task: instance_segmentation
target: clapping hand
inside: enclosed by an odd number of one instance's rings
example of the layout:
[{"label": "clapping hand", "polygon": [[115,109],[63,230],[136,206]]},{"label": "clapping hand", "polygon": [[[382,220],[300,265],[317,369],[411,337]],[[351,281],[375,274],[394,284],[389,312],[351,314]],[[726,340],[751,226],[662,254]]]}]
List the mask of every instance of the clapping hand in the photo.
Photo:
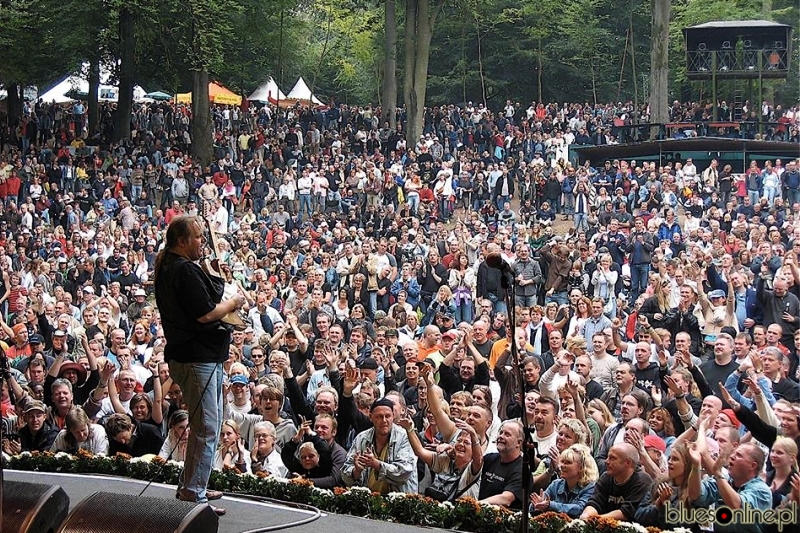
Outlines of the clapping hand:
[{"label": "clapping hand", "polygon": [[530,501],[536,511],[543,512],[549,510],[550,501],[548,497],[544,494],[543,488],[538,494],[534,492],[531,493]]},{"label": "clapping hand", "polygon": [[299,426],[295,435],[291,440],[297,444],[302,442],[305,436],[311,432],[311,421],[306,419],[301,416],[301,423]]},{"label": "clapping hand", "polygon": [[791,491],[790,496],[796,504],[800,505],[800,473],[794,473],[791,478]]},{"label": "clapping hand", "polygon": [[653,385],[651,388],[651,396],[656,406],[660,406],[662,401],[662,394],[661,389],[657,385]]},{"label": "clapping hand", "polygon": [[688,450],[691,461],[696,468],[700,467],[702,459],[702,455],[695,441],[688,446]]},{"label": "clapping hand", "polygon": [[558,472],[560,467],[560,454],[556,446],[551,446],[549,452],[550,466],[549,468],[550,472],[554,474]]},{"label": "clapping hand", "polygon": [[670,484],[666,482],[663,482],[656,488],[655,497],[653,501],[653,506],[659,507],[666,502],[670,500],[674,493],[674,490]]},{"label": "clapping hand", "polygon": [[683,390],[681,388],[672,376],[665,376],[664,381],[667,386],[669,390],[675,397],[679,396],[683,394]]},{"label": "clapping hand", "polygon": [[374,454],[371,446],[367,446],[366,450],[360,454],[359,459],[364,468],[370,468],[375,469],[379,468],[381,463],[378,459]]}]

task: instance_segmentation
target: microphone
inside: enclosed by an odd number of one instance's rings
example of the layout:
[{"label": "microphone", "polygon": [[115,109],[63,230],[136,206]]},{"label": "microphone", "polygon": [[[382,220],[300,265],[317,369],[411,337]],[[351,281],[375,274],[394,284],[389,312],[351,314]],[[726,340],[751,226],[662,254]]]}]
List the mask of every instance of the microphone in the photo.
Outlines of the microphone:
[{"label": "microphone", "polygon": [[486,255],[485,261],[487,265],[492,268],[500,270],[503,273],[513,273],[511,267],[508,262],[503,259],[500,253],[493,252]]}]

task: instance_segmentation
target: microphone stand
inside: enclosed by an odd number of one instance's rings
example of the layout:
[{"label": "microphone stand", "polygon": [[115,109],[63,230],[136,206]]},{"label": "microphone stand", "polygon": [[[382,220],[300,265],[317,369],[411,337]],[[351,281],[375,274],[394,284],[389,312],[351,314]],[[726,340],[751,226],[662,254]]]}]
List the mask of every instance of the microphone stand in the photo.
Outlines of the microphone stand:
[{"label": "microphone stand", "polygon": [[506,302],[508,310],[509,327],[511,331],[511,339],[510,349],[513,363],[516,374],[518,391],[522,402],[522,420],[523,430],[522,459],[522,503],[520,527],[520,533],[528,533],[530,528],[529,517],[529,502],[532,489],[532,470],[534,445],[527,414],[524,403],[525,392],[523,371],[520,363],[516,338],[516,322],[514,308],[515,304],[516,288],[513,276],[513,271],[501,271],[501,287],[505,290]]}]

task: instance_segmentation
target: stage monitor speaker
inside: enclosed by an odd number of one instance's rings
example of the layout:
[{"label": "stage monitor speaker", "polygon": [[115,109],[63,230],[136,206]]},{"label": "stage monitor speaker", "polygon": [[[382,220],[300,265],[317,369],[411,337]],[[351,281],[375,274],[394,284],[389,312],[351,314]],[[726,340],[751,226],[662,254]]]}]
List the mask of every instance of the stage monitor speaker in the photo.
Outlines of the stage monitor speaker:
[{"label": "stage monitor speaker", "polygon": [[0,529],[4,532],[25,533],[51,533],[59,528],[67,516],[69,509],[69,497],[60,486],[18,481],[5,480],[2,489],[3,517]]},{"label": "stage monitor speaker", "polygon": [[59,533],[188,533],[216,533],[218,529],[218,518],[209,505],[180,501],[176,499],[166,499],[101,492],[97,492],[85,499],[70,512]]}]

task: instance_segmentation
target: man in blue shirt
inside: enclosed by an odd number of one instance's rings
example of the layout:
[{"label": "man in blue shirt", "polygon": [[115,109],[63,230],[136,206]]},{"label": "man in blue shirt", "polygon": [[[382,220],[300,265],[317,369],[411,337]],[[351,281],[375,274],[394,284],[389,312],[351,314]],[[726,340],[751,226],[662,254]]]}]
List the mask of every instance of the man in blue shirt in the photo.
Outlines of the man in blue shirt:
[{"label": "man in blue shirt", "polygon": [[[759,510],[772,509],[772,495],[770,487],[758,476],[764,467],[766,456],[758,446],[749,443],[738,446],[727,463],[728,475],[723,475],[722,471],[725,461],[723,457],[716,461],[711,474],[701,481],[699,476],[692,476],[689,481],[690,496],[699,495],[693,504],[695,508],[706,508],[712,505],[725,506],[733,510],[740,509],[745,510],[749,507]],[[739,523],[735,520],[727,524],[714,523],[714,532],[734,531],[738,533],[762,533],[766,530],[761,523]],[[699,469],[700,454],[691,453],[692,459],[695,464],[696,470]]]}]

